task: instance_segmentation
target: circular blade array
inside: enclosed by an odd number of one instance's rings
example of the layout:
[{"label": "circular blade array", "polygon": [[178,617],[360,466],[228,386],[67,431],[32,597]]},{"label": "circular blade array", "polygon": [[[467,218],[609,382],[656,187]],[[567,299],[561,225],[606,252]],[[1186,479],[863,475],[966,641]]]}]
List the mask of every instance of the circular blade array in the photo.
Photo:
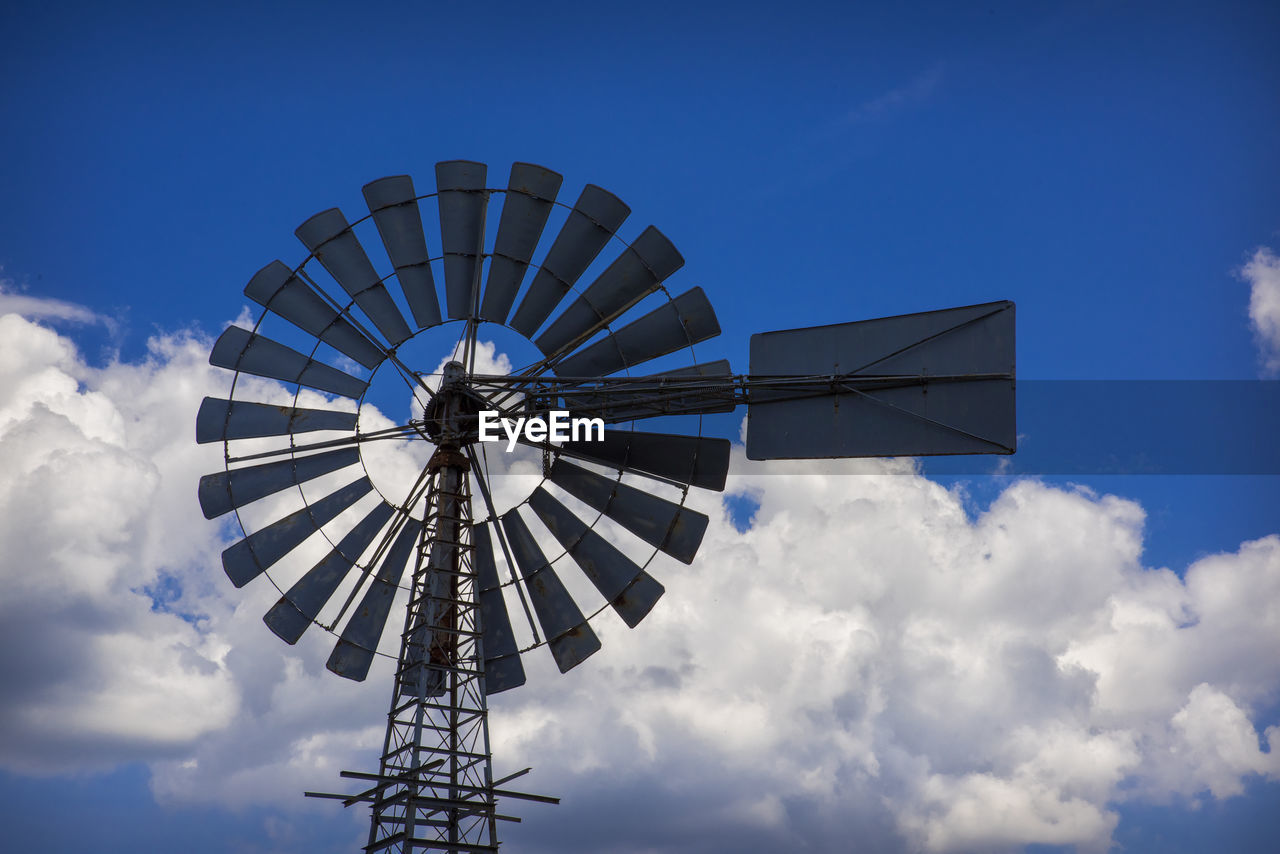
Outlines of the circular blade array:
[{"label": "circular blade array", "polygon": [[[505,189],[488,188],[485,164],[452,160],[436,165],[436,192],[420,195],[408,175],[383,178],[363,187],[369,214],[350,222],[336,207],[314,215],[295,231],[310,255],[296,268],[274,260],[252,277],[244,293],[264,309],[253,329],[230,326],[216,342],[209,361],[236,373],[229,399],[205,398],[197,418],[197,441],[224,443],[226,469],[201,478],[198,498],[208,519],[235,512],[245,536],[222,553],[225,572],[238,588],[265,574],[282,594],[263,618],[274,633],[293,644],[313,622],[339,636],[327,666],[348,679],[365,679],[396,599],[424,547],[425,523],[411,512],[423,495],[425,472],[402,502],[387,498],[371,480],[363,454],[373,441],[431,442],[422,420],[378,430],[362,430],[360,408],[369,391],[372,371],[396,371],[415,394],[430,399],[433,392],[425,373],[400,358],[407,342],[426,330],[459,321],[473,339],[481,322],[505,326],[532,342],[541,356],[532,369],[475,383],[477,399],[499,410],[529,388],[535,375],[588,380],[639,370],[644,377],[729,377],[728,362],[696,363],[647,375],[642,366],[720,334],[714,313],[699,287],[672,297],[663,284],[684,262],[668,239],[650,225],[628,244],[615,236],[631,210],[608,191],[587,184],[571,207],[557,200],[563,178],[540,166],[516,163]],[[520,653],[545,643],[564,672],[600,648],[589,618],[610,607],[631,627],[651,611],[664,588],[597,527],[603,518],[645,546],[689,564],[703,539],[708,517],[683,505],[689,487],[723,490],[730,455],[728,440],[633,429],[606,427],[601,438],[551,444],[519,440],[544,452],[544,479],[522,503],[498,514],[478,454],[471,453],[471,475],[486,503],[471,527],[469,548],[477,571],[487,693],[524,683]],[[585,613],[560,574],[572,562],[606,604]],[[518,641],[504,592],[514,592],[530,617],[531,644]],[[304,551],[319,557],[290,583],[273,576],[272,567]],[[655,412],[629,409],[623,396],[604,419],[615,426]],[[375,263],[356,229],[370,219],[382,244]],[[269,336],[261,328],[268,317],[285,321],[295,347]],[[570,408],[592,398],[580,394],[555,398]],[[555,236],[545,233],[558,207],[562,216]],[[656,307],[631,310],[657,292]],[[293,397],[291,404],[279,403],[281,382]],[[438,235],[423,222],[438,222]]]}]

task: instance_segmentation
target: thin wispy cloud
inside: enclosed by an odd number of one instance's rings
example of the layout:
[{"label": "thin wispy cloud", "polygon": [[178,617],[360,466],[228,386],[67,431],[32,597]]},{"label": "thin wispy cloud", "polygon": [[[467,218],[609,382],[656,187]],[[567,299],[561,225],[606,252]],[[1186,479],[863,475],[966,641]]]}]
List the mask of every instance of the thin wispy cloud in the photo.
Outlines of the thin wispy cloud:
[{"label": "thin wispy cloud", "polygon": [[109,319],[95,313],[83,306],[62,300],[37,297],[8,291],[5,283],[0,283],[0,314],[17,314],[31,319],[48,320],[57,320],[81,324],[109,323]]},{"label": "thin wispy cloud", "polygon": [[99,314],[80,304],[53,298],[33,296],[23,292],[13,280],[0,276],[0,316],[14,314],[33,320],[80,325],[103,325],[114,338],[118,330],[118,324],[114,318]]},{"label": "thin wispy cloud", "polygon": [[1267,247],[1261,247],[1255,251],[1251,259],[1241,270],[1241,275],[1251,286],[1249,309],[1250,322],[1257,342],[1263,374],[1267,376],[1280,376],[1280,258]]},{"label": "thin wispy cloud", "polygon": [[944,66],[939,62],[920,73],[904,84],[865,101],[848,112],[844,118],[844,124],[855,124],[881,120],[885,119],[900,111],[928,100],[938,89],[944,79]]},{"label": "thin wispy cloud", "polygon": [[851,107],[832,103],[825,118],[815,126],[803,129],[795,139],[795,149],[789,156],[812,166],[797,172],[789,171],[760,187],[761,194],[768,196],[785,197],[797,191],[798,187],[818,187],[829,181],[832,175],[851,167],[854,162],[869,155],[865,148],[852,144],[858,137],[869,136],[860,132],[874,125],[883,126],[928,102],[940,90],[946,75],[946,63],[936,62],[895,87],[855,102]]}]

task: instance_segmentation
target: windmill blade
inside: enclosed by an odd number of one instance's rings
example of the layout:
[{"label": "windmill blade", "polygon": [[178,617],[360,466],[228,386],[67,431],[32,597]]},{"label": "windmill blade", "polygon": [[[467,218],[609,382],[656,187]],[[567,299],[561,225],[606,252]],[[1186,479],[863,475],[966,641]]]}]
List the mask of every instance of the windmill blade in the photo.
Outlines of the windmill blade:
[{"label": "windmill blade", "polygon": [[543,167],[525,163],[514,163],[511,170],[480,314],[483,319],[499,323],[505,323],[531,258],[537,246],[563,179],[561,175]]},{"label": "windmill blade", "polygon": [[449,161],[436,164],[437,187],[444,260],[447,311],[449,318],[465,318],[473,316],[477,275],[483,249],[485,207],[487,201],[485,164],[468,161]]},{"label": "windmill blade", "polygon": [[588,184],[583,190],[543,261],[511,322],[511,327],[530,339],[594,260],[630,213],[630,208],[613,194],[597,186]]},{"label": "windmill blade", "polygon": [[661,283],[684,264],[684,260],[672,243],[653,226],[649,226],[534,342],[548,359],[569,351],[609,323],[637,302],[658,288]]},{"label": "windmill blade", "polygon": [[406,323],[343,214],[337,207],[315,214],[296,229],[295,234],[318,259],[330,274],[356,302],[388,341],[394,346],[409,338],[411,333]]},{"label": "windmill blade", "polygon": [[634,628],[649,612],[664,592],[663,586],[583,522],[542,488],[538,487],[530,498],[530,505],[541,520],[570,555],[597,589],[629,627]]},{"label": "windmill blade", "polygon": [[485,694],[492,694],[523,685],[526,679],[510,619],[506,608],[496,567],[491,537],[486,525],[478,524],[472,527],[473,556],[479,588],[479,604],[484,662]]},{"label": "windmill blade", "polygon": [[334,549],[294,584],[264,616],[264,621],[275,634],[290,644],[296,643],[306,628],[310,625],[374,538],[397,511],[384,501],[376,507],[342,539]]},{"label": "windmill blade", "polygon": [[555,374],[570,377],[592,377],[609,375],[719,335],[721,330],[713,310],[702,289],[695,287],[584,349],[569,356],[553,367]]},{"label": "windmill blade", "polygon": [[1011,453],[1016,449],[1014,304],[1006,301],[850,323],[758,334],[751,338],[751,379],[804,374],[848,377],[850,386],[861,376],[900,376],[911,383],[796,397],[783,389],[751,389],[748,399],[747,456],[752,459],[782,459]]},{"label": "windmill blade", "polygon": [[644,541],[686,564],[692,563],[708,525],[708,517],[701,513],[573,464],[560,458],[553,465],[549,473],[549,480],[574,497],[618,523]]},{"label": "windmill blade", "polygon": [[302,408],[205,397],[198,412],[196,425],[197,443],[202,444],[218,441],[249,438],[258,438],[330,430],[353,430],[357,425],[358,413]]},{"label": "windmill blade", "polygon": [[[523,587],[516,579],[516,566],[506,542],[503,528],[495,523],[494,530],[508,564],[511,581],[516,593],[536,644],[541,643],[536,624],[525,595]],[[495,509],[485,470],[487,464],[482,457],[476,454],[474,446],[467,446],[466,452],[474,479],[481,495],[485,509],[490,519],[497,520],[498,515]]]},{"label": "windmill blade", "polygon": [[534,606],[535,613],[559,669],[563,673],[580,663],[600,648],[600,642],[576,604],[543,554],[514,507],[501,518],[502,526]]},{"label": "windmill blade", "polygon": [[206,519],[212,519],[284,489],[341,469],[359,462],[359,451],[355,448],[346,448],[313,455],[283,460],[206,475],[201,478],[197,496]]},{"label": "windmill blade", "polygon": [[277,260],[272,262],[255,274],[243,291],[246,296],[303,330],[325,342],[370,370],[376,368],[386,356],[382,349],[363,335],[353,325],[283,263]]},{"label": "windmill blade", "polygon": [[326,664],[327,669],[342,677],[362,682],[367,676],[388,618],[400,580],[422,532],[422,524],[413,519],[403,526],[381,564],[378,574],[364,594],[358,609],[347,623]]},{"label": "windmill blade", "polygon": [[237,588],[242,587],[295,548],[323,526],[352,505],[372,489],[372,483],[365,477],[339,489],[322,499],[289,515],[241,540],[222,552],[222,561],[225,573]]},{"label": "windmill blade", "polygon": [[655,476],[679,483],[717,491],[724,490],[729,464],[730,442],[725,439],[633,431],[604,429],[602,441],[570,441],[562,444],[559,449],[576,457],[588,459],[624,471]]},{"label": "windmill blade", "polygon": [[402,175],[383,178],[363,186],[363,193],[416,324],[420,328],[435,326],[442,322],[425,236],[415,190],[410,176]]},{"label": "windmill blade", "polygon": [[215,343],[209,359],[211,364],[232,370],[301,385],[346,397],[360,398],[369,384],[337,369],[314,360],[276,341],[235,326],[229,326]]}]

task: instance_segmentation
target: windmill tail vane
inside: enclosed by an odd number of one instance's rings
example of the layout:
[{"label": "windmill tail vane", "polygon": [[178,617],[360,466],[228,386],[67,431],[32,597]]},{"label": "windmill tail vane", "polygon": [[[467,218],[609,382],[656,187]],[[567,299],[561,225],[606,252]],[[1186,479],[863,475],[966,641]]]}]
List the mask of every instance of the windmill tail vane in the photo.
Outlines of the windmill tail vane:
[{"label": "windmill tail vane", "polygon": [[[656,553],[692,564],[710,519],[685,504],[691,488],[723,491],[729,469],[730,441],[687,428],[691,417],[747,409],[747,457],[765,459],[1014,452],[1014,310],[1003,302],[752,336],[749,374],[734,375],[726,360],[697,361],[693,349],[722,331],[706,294],[696,287],[673,296],[666,284],[685,262],[665,235],[650,225],[629,243],[616,236],[631,210],[612,193],[588,183],[572,204],[559,200],[562,176],[535,164],[514,163],[506,188],[489,188],[484,164],[450,160],[436,165],[435,192],[420,194],[409,176],[390,176],[364,186],[368,214],[352,222],[336,207],[309,218],[295,232],[309,254],[297,267],[274,260],[251,278],[244,292],[264,309],[252,329],[230,326],[215,344],[209,361],[235,373],[229,397],[204,399],[197,417],[197,442],[224,444],[224,470],[201,478],[198,496],[207,519],[234,514],[245,534],[222,553],[223,566],[234,586],[273,583],[283,594],[263,619],[270,631],[292,645],[314,624],[336,636],[326,667],[342,677],[362,682],[380,656],[395,662],[386,731],[377,772],[341,772],[360,787],[351,794],[306,793],[371,808],[367,851],[498,851],[498,821],[520,821],[499,811],[499,799],[559,802],[505,787],[530,769],[493,779],[487,697],[525,684],[524,654],[544,645],[562,673],[601,649],[592,624],[612,613],[633,628],[652,610],[665,588],[646,569]],[[494,418],[543,426],[502,434],[502,442],[542,456],[543,481],[520,503],[499,509],[484,448]],[[484,325],[509,330],[531,345],[527,366],[501,375],[480,371],[477,343]],[[375,460],[386,444],[427,452],[405,480],[390,485]],[[416,343],[433,335],[457,340],[436,384],[413,357]],[[388,426],[369,413],[388,383],[414,400],[410,416]],[[563,436],[543,428],[563,415],[589,422],[585,434]],[[398,607],[404,611],[399,643],[384,630]]]}]

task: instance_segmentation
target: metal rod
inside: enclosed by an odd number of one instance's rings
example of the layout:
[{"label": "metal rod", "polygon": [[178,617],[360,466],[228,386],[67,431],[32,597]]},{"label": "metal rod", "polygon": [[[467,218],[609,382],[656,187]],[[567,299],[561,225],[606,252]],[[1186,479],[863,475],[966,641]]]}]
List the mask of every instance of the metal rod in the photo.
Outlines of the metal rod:
[{"label": "metal rod", "polygon": [[354,299],[344,305],[337,302],[305,272],[305,261],[295,272],[314,289],[316,293],[342,316],[346,317],[348,321],[378,349],[401,373],[403,377],[414,376],[417,385],[427,392],[429,401],[435,394],[421,380],[418,376],[400,361],[393,347],[383,347],[378,336],[374,335],[350,310],[355,304]]},{"label": "metal rod", "polygon": [[244,462],[278,456],[288,453],[293,454],[316,450],[356,446],[364,442],[385,439],[402,438],[411,431],[416,432],[420,431],[420,422],[408,422],[410,423],[368,433],[358,434],[340,439],[329,440],[301,445],[291,444],[286,448],[227,458],[228,463]]},{"label": "metal rod", "polygon": [[473,446],[468,445],[466,451],[475,471],[482,498],[489,516],[494,522],[495,531],[506,562],[511,583],[515,588],[533,635],[535,644],[541,643],[537,627],[527,600],[522,581],[515,572],[515,564],[503,529],[499,521],[489,490],[485,473],[480,467]]}]

